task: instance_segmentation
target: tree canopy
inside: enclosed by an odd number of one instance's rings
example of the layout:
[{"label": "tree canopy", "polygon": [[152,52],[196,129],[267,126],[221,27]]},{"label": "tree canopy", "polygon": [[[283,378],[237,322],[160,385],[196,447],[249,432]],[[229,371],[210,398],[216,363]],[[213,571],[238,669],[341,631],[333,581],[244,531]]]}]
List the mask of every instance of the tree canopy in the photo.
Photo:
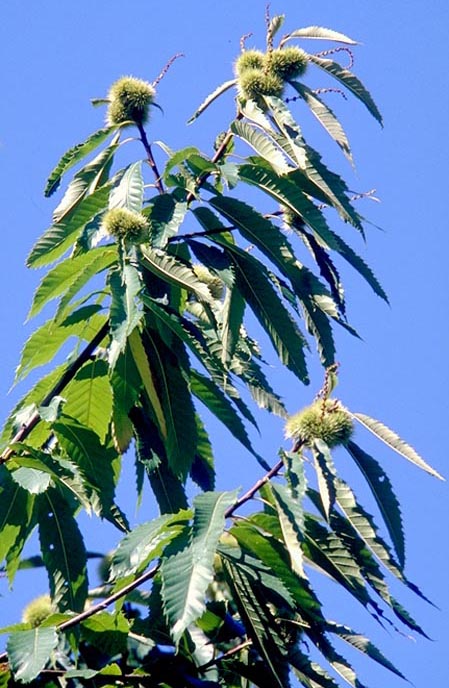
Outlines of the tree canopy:
[{"label": "tree canopy", "polygon": [[[50,226],[30,250],[27,266],[46,269],[31,303],[30,319],[56,299],[53,317],[37,327],[24,346],[16,373],[17,382],[41,366],[45,372],[12,412],[3,429],[0,474],[0,557],[11,584],[20,566],[45,566],[50,594],[35,600],[8,632],[7,650],[1,657],[2,683],[180,686],[289,686],[294,679],[309,688],[365,685],[341,649],[346,643],[398,676],[403,675],[372,642],[344,619],[332,620],[320,600],[319,575],[334,580],[339,595],[351,595],[380,625],[425,636],[425,632],[391,592],[393,578],[421,597],[425,596],[405,573],[405,549],[400,506],[384,467],[354,439],[354,427],[362,426],[399,455],[437,478],[442,477],[408,444],[378,419],[345,407],[336,394],[338,368],[334,327],[358,336],[348,319],[340,265],[349,264],[384,302],[388,298],[371,268],[350,245],[349,231],[365,237],[365,220],[358,207],[364,192],[354,193],[306,139],[289,103],[301,101],[351,163],[351,148],[345,130],[325,98],[332,90],[358,99],[380,125],[383,119],[368,89],[338,58],[350,55],[357,41],[337,31],[311,26],[283,33],[284,16],[266,17],[266,44],[261,50],[247,49],[244,37],[231,77],[206,98],[191,117],[193,123],[226,91],[236,92],[228,130],[218,133],[211,153],[191,146],[175,151],[152,131],[151,114],[158,104],[157,89],[171,62],[151,84],[133,76],[120,77],[95,105],[106,109],[106,125],[64,154],[48,178],[44,194],[49,197],[66,184]],[[214,416],[255,460],[254,483],[240,496],[237,482],[224,491],[215,490],[214,436],[208,432],[208,419]],[[83,510],[111,523],[118,531],[118,546],[101,558],[100,581],[89,581],[88,561],[98,554],[87,550],[77,516]],[[308,405],[289,416],[267,360],[274,354],[298,386],[309,385],[310,360],[317,356],[323,368],[322,388],[310,388]],[[253,405],[284,419],[288,450],[281,439],[278,460],[262,455],[252,446],[248,426],[257,426]],[[135,504],[152,499],[159,515],[132,528],[116,493],[124,462],[134,464]],[[352,459],[378,506],[374,517],[365,509],[340,469]],[[41,555],[25,562],[22,549],[37,530]],[[304,40],[333,42],[334,48],[307,53]],[[143,159],[129,161],[128,147],[137,140],[141,142]],[[317,88],[307,85],[302,77],[313,69]],[[344,237],[334,226],[338,218],[347,226]],[[321,89],[320,73],[336,83]],[[60,363],[59,353],[70,353],[68,363]]]}]

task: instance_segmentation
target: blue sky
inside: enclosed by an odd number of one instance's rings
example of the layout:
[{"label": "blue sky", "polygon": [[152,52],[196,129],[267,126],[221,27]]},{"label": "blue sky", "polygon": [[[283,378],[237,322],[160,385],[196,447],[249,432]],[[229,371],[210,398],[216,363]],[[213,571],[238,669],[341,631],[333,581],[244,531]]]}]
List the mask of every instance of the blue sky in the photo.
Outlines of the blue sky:
[{"label": "blue sky", "polygon": [[[309,119],[303,124],[306,137],[323,152],[326,161],[340,170],[357,192],[375,188],[381,204],[365,201],[360,211],[383,230],[367,225],[368,245],[353,244],[371,264],[391,299],[390,309],[348,271],[345,276],[350,320],[363,337],[363,342],[338,334],[341,366],[340,398],[351,410],[364,412],[384,421],[414,446],[441,473],[448,475],[446,454],[449,442],[448,403],[448,236],[449,82],[446,45],[449,26],[449,5],[446,0],[315,1],[278,0],[271,5],[272,14],[285,13],[287,30],[315,24],[337,29],[360,41],[354,69],[375,98],[386,122],[383,131],[356,101],[329,101],[342,120],[351,141],[356,164],[355,174]],[[264,47],[264,0],[228,0],[218,3],[136,0],[126,3],[115,0],[28,3],[20,1],[3,3],[0,30],[0,78],[2,98],[0,121],[0,203],[3,265],[0,274],[2,333],[1,343],[0,412],[2,419],[27,383],[6,397],[21,346],[33,327],[23,324],[40,273],[24,268],[24,260],[32,243],[49,224],[54,201],[43,198],[44,179],[62,153],[102,124],[103,112],[90,106],[90,98],[104,96],[111,82],[126,73],[153,81],[171,55],[182,51],[186,56],[176,62],[158,88],[158,101],[165,112],[154,114],[150,136],[177,148],[192,144],[209,152],[217,132],[225,128],[234,111],[231,97],[225,98],[189,128],[184,124],[200,102],[218,84],[230,78],[241,35],[254,31],[248,45]],[[417,688],[442,685],[447,677],[449,546],[449,512],[447,488],[363,437],[363,445],[373,452],[388,470],[402,504],[408,544],[407,573],[434,601],[440,611],[396,591],[435,642],[415,641],[383,632],[347,606],[347,598],[333,599],[334,588],[323,587],[323,598],[328,597],[336,614],[353,614],[353,625],[372,635]],[[250,486],[259,468],[217,429],[219,462],[227,473],[221,487]],[[30,574],[20,573],[11,599],[4,581],[0,580],[1,621],[17,618],[22,602],[43,590],[30,591]],[[280,376],[291,412],[310,401],[322,383],[316,366],[312,389],[297,388],[290,378]],[[273,422],[259,444],[269,462],[282,442],[282,428]],[[365,674],[374,686],[399,687],[400,681],[371,666]],[[310,75],[310,83],[320,87],[320,75]]]}]

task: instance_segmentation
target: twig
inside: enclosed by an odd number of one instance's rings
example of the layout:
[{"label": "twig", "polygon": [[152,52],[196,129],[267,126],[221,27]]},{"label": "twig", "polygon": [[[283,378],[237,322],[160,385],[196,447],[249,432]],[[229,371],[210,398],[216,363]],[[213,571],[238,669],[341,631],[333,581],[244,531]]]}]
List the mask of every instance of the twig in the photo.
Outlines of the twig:
[{"label": "twig", "polygon": [[165,192],[164,188],[158,168],[152,152],[151,146],[149,142],[147,137],[146,132],[141,122],[136,122],[137,127],[140,135],[141,141],[145,149],[147,155],[147,159],[150,166],[154,174],[156,187],[159,193],[162,194]]},{"label": "twig", "polygon": [[354,64],[354,55],[352,51],[346,47],[341,46],[337,47],[322,51],[316,54],[318,58],[319,57],[326,57],[333,54],[340,52],[346,52],[349,56],[349,63],[347,69],[351,69]]},{"label": "twig", "polygon": [[277,464],[260,479],[239,499],[235,503],[235,504],[228,508],[225,513],[225,517],[228,518],[233,515],[233,513],[245,503],[249,501],[261,487],[267,483],[271,478],[277,475],[284,465],[281,459]]},{"label": "twig", "polygon": [[239,652],[243,649],[252,645],[252,640],[246,640],[217,657],[198,667],[198,671],[204,671],[210,667],[215,665],[220,662],[224,661],[233,655]]},{"label": "twig", "polygon": [[157,78],[152,82],[152,87],[156,87],[163,78],[168,71],[171,66],[178,58],[186,56],[183,54],[185,53],[176,53],[175,55],[171,57],[161,71]]},{"label": "twig", "polygon": [[77,625],[86,619],[92,616],[98,612],[102,611],[112,604],[137,588],[145,582],[152,579],[158,571],[159,566],[157,565],[118,591],[106,598],[101,602],[95,605],[57,626],[57,630],[64,631]]},{"label": "twig", "polygon": [[202,237],[233,231],[237,229],[234,225],[229,227],[220,227],[214,228],[207,230],[177,235],[170,237],[167,241],[167,243],[170,243],[187,240],[198,237]]},{"label": "twig", "polygon": [[240,48],[241,52],[244,52],[246,50],[245,46],[246,40],[252,36],[254,32],[250,32],[243,35],[240,40]]},{"label": "twig", "polygon": [[[217,163],[223,156],[229,143],[232,139],[234,135],[232,131],[228,130],[221,144],[215,153],[211,160],[212,163]],[[209,171],[205,171],[197,177],[196,182],[196,186],[201,186],[204,182],[209,177],[210,173]],[[195,198],[195,194],[192,192],[190,192],[186,199],[187,204],[191,203]],[[236,120],[240,120],[243,118],[243,114],[240,112],[237,113]]]},{"label": "twig", "polygon": [[[103,684],[114,685],[117,683],[124,683],[134,685],[143,685],[154,686],[154,677],[150,674],[124,674],[122,675],[102,673],[98,672],[92,677],[94,681],[93,685]],[[64,677],[67,672],[65,669],[45,669],[40,672],[39,677],[47,677],[51,679]],[[81,684],[87,680],[80,676],[78,678]]]}]

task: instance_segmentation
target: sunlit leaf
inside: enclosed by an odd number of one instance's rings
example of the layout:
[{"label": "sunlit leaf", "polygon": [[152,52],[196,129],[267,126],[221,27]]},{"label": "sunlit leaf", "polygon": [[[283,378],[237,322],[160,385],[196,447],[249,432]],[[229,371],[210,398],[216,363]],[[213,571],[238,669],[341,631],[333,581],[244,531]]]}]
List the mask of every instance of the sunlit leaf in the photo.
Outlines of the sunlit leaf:
[{"label": "sunlit leaf", "polygon": [[329,521],[330,513],[333,509],[336,497],[336,474],[329,448],[323,441],[316,439],[314,440],[313,454],[317,476],[319,490],[326,517]]},{"label": "sunlit leaf", "polygon": [[177,234],[180,226],[184,219],[187,209],[187,203],[177,200],[174,194],[163,193],[151,199],[151,203],[145,208],[144,213],[149,219],[151,230],[151,243],[154,248],[164,248],[169,240]]},{"label": "sunlit leaf", "polygon": [[243,140],[255,150],[257,154],[268,161],[278,173],[283,174],[288,172],[290,168],[284,156],[281,151],[267,135],[260,132],[246,122],[238,121],[234,121],[231,125],[231,131],[237,136]]},{"label": "sunlit leaf", "polygon": [[311,89],[303,83],[296,81],[290,83],[296,91],[300,94],[309,107],[312,113],[318,120],[340,147],[350,162],[352,162],[352,157],[349,142],[341,124],[329,106]]},{"label": "sunlit leaf", "polygon": [[117,128],[116,124],[97,131],[92,134],[83,142],[69,149],[62,157],[48,178],[45,190],[45,196],[51,196],[57,189],[60,183],[62,177],[68,170],[96,148],[112,134]]},{"label": "sunlit leaf", "polygon": [[141,248],[143,255],[143,263],[146,268],[170,284],[173,284],[193,293],[201,302],[209,303],[213,300],[207,285],[197,278],[192,268],[173,256],[158,249],[152,249],[143,245]]},{"label": "sunlit leaf", "polygon": [[358,78],[348,70],[344,68],[338,63],[328,59],[315,55],[309,54],[308,59],[314,64],[328,73],[337,80],[357,97],[362,102],[377,121],[382,125],[383,121],[380,113],[371,96]]},{"label": "sunlit leaf", "polygon": [[236,491],[216,493],[211,492],[198,495],[194,500],[194,517],[190,542],[186,542],[184,537],[180,543],[177,551],[164,559],[161,566],[162,584],[162,592],[166,613],[170,622],[173,639],[178,643],[183,633],[190,623],[199,617],[204,611],[206,590],[213,578],[213,562],[218,540],[224,528],[225,511],[236,500]]},{"label": "sunlit leaf", "polygon": [[58,637],[55,628],[50,627],[46,628],[42,627],[13,633],[9,636],[7,644],[8,659],[15,679],[24,683],[28,683],[37,677],[49,660],[52,652],[56,647],[58,642]]},{"label": "sunlit leaf", "polygon": [[396,433],[380,422],[364,414],[356,413],[352,413],[353,417],[363,425],[367,429],[393,450],[423,470],[436,477],[444,481],[444,479],[439,473],[426,463],[414,449],[400,438]]},{"label": "sunlit leaf", "polygon": [[89,427],[100,437],[101,441],[105,440],[111,420],[112,406],[112,392],[109,380],[109,369],[106,361],[100,360],[94,360],[85,364],[66,388],[65,394],[67,398],[67,402],[64,407],[65,414],[77,419],[80,423]]},{"label": "sunlit leaf", "polygon": [[142,288],[139,271],[132,264],[125,264],[121,270],[113,270],[109,275],[109,283],[111,291],[110,323],[111,341],[109,348],[109,365],[113,368],[119,355],[124,351],[128,338],[140,321],[143,315],[142,311],[139,307],[138,296]]},{"label": "sunlit leaf", "polygon": [[60,323],[56,323],[52,320],[47,321],[34,332],[26,342],[22,351],[21,359],[16,371],[16,381],[23,379],[27,375],[35,368],[51,361],[62,345],[71,337],[88,340],[94,336],[99,330],[104,321],[103,317],[94,314],[92,317],[88,318],[83,322],[82,320],[68,319]]},{"label": "sunlit leaf", "polygon": [[[103,246],[93,249],[87,253],[71,257],[58,264],[46,274],[35,292],[28,319],[36,315],[48,302],[69,290],[71,299],[76,294],[77,290],[81,288],[93,274],[97,274],[112,265],[117,255],[114,248]],[[73,285],[77,285],[75,291]]]},{"label": "sunlit leaf", "polygon": [[329,627],[329,631],[336,635],[340,638],[359,651],[365,654],[401,678],[405,679],[404,675],[387,659],[369,639],[360,634],[356,633],[350,628],[330,622],[328,625]]},{"label": "sunlit leaf", "polygon": [[109,201],[109,209],[118,208],[124,208],[136,212],[140,212],[142,208],[144,187],[144,182],[142,174],[142,162],[138,161],[129,165],[126,169],[123,175],[118,182],[111,190]]},{"label": "sunlit leaf", "polygon": [[54,224],[41,236],[34,246],[27,259],[27,265],[31,267],[37,267],[51,263],[65,253],[65,252],[78,236],[83,228],[100,212],[106,209],[111,188],[111,184],[107,183],[82,199],[77,206],[76,213],[72,214],[70,218]]},{"label": "sunlit leaf", "polygon": [[202,114],[209,106],[213,102],[220,96],[236,84],[236,80],[234,79],[225,82],[215,89],[202,103],[195,112],[189,119],[187,123],[190,124]]},{"label": "sunlit leaf", "polygon": [[160,557],[166,547],[183,529],[186,522],[191,516],[190,512],[181,513],[174,515],[165,515],[139,525],[123,538],[118,547],[113,553],[110,572],[111,579],[124,578],[145,568],[151,560]]},{"label": "sunlit leaf", "polygon": [[309,26],[294,31],[284,36],[280,44],[281,47],[287,40],[298,38],[316,39],[329,40],[335,42],[340,42],[351,45],[357,45],[358,42],[350,38],[344,34],[324,27],[316,26]]}]

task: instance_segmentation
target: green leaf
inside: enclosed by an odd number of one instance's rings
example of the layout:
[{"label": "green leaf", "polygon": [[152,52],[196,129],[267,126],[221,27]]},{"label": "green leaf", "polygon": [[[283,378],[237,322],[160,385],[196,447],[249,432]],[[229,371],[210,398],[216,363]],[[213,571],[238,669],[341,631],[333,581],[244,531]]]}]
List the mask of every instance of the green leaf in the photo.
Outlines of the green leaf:
[{"label": "green leaf", "polygon": [[[6,446],[12,437],[24,422],[30,418],[32,413],[36,411],[38,406],[54,386],[59,379],[66,366],[62,365],[55,368],[49,373],[41,378],[14,407],[3,427],[1,437],[1,443],[2,447]],[[43,423],[40,429],[39,425],[31,432],[32,437],[37,429],[38,432],[43,427]],[[26,418],[19,418],[25,412]],[[42,438],[41,444],[46,438]]]},{"label": "green leaf", "polygon": [[358,565],[339,537],[334,533],[328,531],[315,520],[306,516],[305,525],[304,555],[313,565],[332,578],[357,599],[365,607],[372,602],[365,586],[365,581]]},{"label": "green leaf", "polygon": [[143,315],[143,311],[139,307],[138,297],[142,287],[140,274],[136,267],[128,263],[123,266],[122,270],[111,270],[108,281],[111,291],[110,322],[111,342],[109,348],[109,365],[113,368],[119,356],[124,351],[129,336],[139,323]]},{"label": "green leaf", "polygon": [[213,299],[207,286],[197,278],[194,272],[190,266],[179,259],[158,249],[153,249],[142,245],[141,248],[143,256],[143,264],[146,268],[169,284],[173,284],[186,290],[193,293],[200,302],[211,303]]},{"label": "green leaf", "polygon": [[6,559],[6,570],[10,584],[12,583],[20,562],[20,556],[24,545],[34,526],[33,507],[36,498],[12,480],[10,473],[5,466],[0,466],[0,563]]},{"label": "green leaf", "polygon": [[115,125],[97,131],[92,134],[82,143],[76,145],[67,151],[62,157],[48,178],[44,193],[46,197],[51,196],[57,189],[60,183],[62,177],[68,170],[105,141],[118,127]]},{"label": "green leaf", "polygon": [[[293,249],[285,237],[280,232],[275,225],[257,212],[250,206],[237,199],[232,198],[216,197],[209,202],[222,214],[237,226],[244,237],[262,251],[290,281],[293,289],[303,308],[308,329],[316,339],[323,363],[327,366],[331,365],[334,361],[335,350],[332,333],[328,318],[333,317],[339,321],[337,309],[324,287],[308,268],[304,267],[295,257]],[[246,253],[234,246],[227,244],[232,253],[240,255],[245,260],[249,260]]]},{"label": "green leaf", "polygon": [[[127,648],[127,640],[130,629],[130,624],[121,611],[111,614],[105,611],[101,611],[82,621],[81,625],[83,638],[91,645],[110,657],[124,653]],[[105,672],[115,674],[116,672],[111,672],[111,667],[106,667]]]},{"label": "green leaf", "polygon": [[191,373],[191,389],[193,394],[204,404],[206,408],[220,420],[237,440],[251,453],[256,457],[259,462],[262,461],[265,468],[266,463],[253,449],[244,424],[232,405],[217,385],[211,380],[192,368]]},{"label": "green leaf", "polygon": [[144,347],[142,343],[141,335],[135,327],[128,338],[131,353],[133,357],[135,366],[137,369],[152,409],[155,415],[159,429],[163,439],[167,438],[167,427],[160,399],[155,385],[153,368],[151,366]]},{"label": "green leaf", "polygon": [[70,460],[76,464],[86,483],[86,487],[90,490],[92,503],[95,512],[108,520],[121,530],[127,531],[128,527],[123,515],[117,513],[117,508],[114,503],[115,485],[118,477],[119,465],[119,458],[115,450],[110,446],[104,446],[96,433],[92,430],[82,425],[76,420],[63,415],[60,420],[53,425],[54,432]]},{"label": "green leaf", "polygon": [[128,343],[123,353],[118,358],[110,377],[110,384],[112,391],[112,415],[111,432],[115,446],[121,454],[125,453],[129,446],[133,437],[133,429],[129,414],[130,410],[140,395],[142,385],[142,381],[132,355],[129,343]]},{"label": "green leaf", "polygon": [[350,414],[367,429],[393,450],[423,470],[440,479],[445,480],[442,476],[424,461],[420,456],[410,445],[405,442],[394,432],[380,422],[364,414],[356,413]]},{"label": "green leaf", "polygon": [[331,511],[333,510],[336,497],[336,473],[329,448],[323,440],[315,439],[312,451],[317,475],[319,491],[325,514],[328,521],[329,521]]},{"label": "green leaf", "polygon": [[183,480],[187,477],[194,458],[196,446],[196,429],[195,412],[188,383],[188,360],[182,347],[178,345],[170,348],[158,337],[156,333],[147,328],[143,339],[148,359],[152,361],[152,365],[155,381],[164,415],[166,428],[165,447],[169,466],[175,476]]},{"label": "green leaf", "polygon": [[228,369],[234,356],[240,338],[241,330],[245,308],[245,302],[240,292],[234,287],[227,289],[222,311],[222,327],[221,331],[222,351],[221,359],[223,364]]},{"label": "green leaf", "polygon": [[321,212],[298,186],[295,182],[286,177],[281,177],[273,170],[254,164],[244,164],[239,167],[239,175],[242,180],[259,188],[273,198],[280,204],[288,208],[295,213],[324,241],[333,249],[335,244],[329,234],[327,222]]},{"label": "green leaf", "polygon": [[344,446],[354,460],[363,474],[369,486],[381,513],[402,568],[405,563],[405,545],[400,506],[390,481],[387,475],[377,461],[365,452],[356,444],[351,440]]},{"label": "green leaf", "polygon": [[352,554],[359,564],[367,581],[394,611],[396,602],[390,593],[379,568],[371,553],[372,551],[379,560],[393,575],[424,600],[432,604],[414,584],[406,578],[401,567],[394,558],[390,548],[377,533],[377,528],[372,518],[357,501],[351,489],[343,481],[338,480],[337,501],[345,516],[345,520],[335,511],[332,517],[331,524],[333,529],[341,535]]},{"label": "green leaf", "polygon": [[23,466],[11,471],[11,475],[14,481],[30,494],[40,494],[45,493],[51,483],[51,476],[47,473],[35,468],[25,467]]},{"label": "green leaf", "polygon": [[197,440],[195,456],[190,472],[190,477],[204,492],[213,491],[215,486],[215,475],[213,449],[208,434],[200,417],[196,414],[197,434]]},{"label": "green leaf", "polygon": [[81,476],[75,464],[66,459],[59,456],[55,459],[46,451],[38,450],[32,447],[28,444],[18,443],[14,445],[15,454],[13,462],[21,466],[37,469],[38,471],[46,473],[50,476],[54,484],[61,485],[73,494],[77,501],[90,513],[91,509],[91,505]]},{"label": "green leaf", "polygon": [[194,500],[194,517],[191,542],[186,542],[185,537],[182,538],[175,553],[163,559],[161,566],[162,586],[162,594],[166,613],[171,626],[171,632],[174,640],[177,644],[186,628],[202,614],[205,608],[205,596],[207,588],[213,579],[213,564],[218,540],[223,531],[226,511],[236,500],[236,491],[231,492],[211,492],[198,495]]},{"label": "green leaf", "polygon": [[35,244],[27,259],[27,265],[34,268],[49,264],[61,256],[75,240],[87,223],[93,219],[100,212],[106,209],[110,192],[111,184],[107,183],[80,201],[74,213],[68,219],[52,225]]},{"label": "green leaf", "polygon": [[317,39],[334,41],[335,42],[339,42],[351,45],[357,45],[358,42],[339,32],[327,28],[316,26],[308,26],[291,32],[282,38],[280,44],[280,48],[288,40],[295,38]]},{"label": "green leaf", "polygon": [[139,483],[142,479],[141,468],[146,472],[149,480],[161,514],[167,513],[172,514],[177,512],[181,509],[187,509],[188,504],[183,482],[180,478],[175,475],[168,465],[167,455],[164,444],[156,425],[149,413],[139,406],[135,406],[129,414],[133,424],[136,442],[137,462],[137,479]]},{"label": "green leaf", "polygon": [[253,358],[248,365],[242,376],[252,397],[260,408],[265,409],[278,416],[285,419],[288,415],[284,404],[280,396],[273,391],[260,367]]},{"label": "green leaf", "polygon": [[213,102],[220,96],[236,84],[236,80],[232,79],[223,83],[218,87],[206,98],[187,122],[187,124],[190,124],[202,114],[209,106]]},{"label": "green leaf", "polygon": [[271,618],[265,602],[260,599],[260,594],[256,594],[256,587],[251,579],[242,568],[226,562],[227,580],[233,594],[233,597],[246,628],[247,632],[261,656],[264,662],[271,686],[277,686],[281,688],[288,688],[289,684],[286,674],[287,664],[283,655],[284,644],[278,633],[277,629]]},{"label": "green leaf", "polygon": [[314,662],[310,661],[309,657],[304,654],[296,647],[290,655],[289,659],[295,674],[306,688],[340,688],[334,680],[321,666]]},{"label": "green leaf", "polygon": [[177,338],[186,345],[206,369],[214,380],[221,383],[225,373],[225,370],[217,356],[211,349],[210,344],[204,335],[207,334],[189,320],[170,307],[157,302],[143,295],[143,300],[148,309],[175,334]]},{"label": "green leaf", "polygon": [[316,644],[320,651],[336,673],[344,679],[347,683],[355,688],[368,688],[358,679],[354,670],[347,660],[338,653],[337,652],[324,634],[320,633],[318,638]]},{"label": "green leaf", "polygon": [[405,676],[390,662],[370,640],[362,635],[355,632],[350,628],[332,622],[328,622],[328,630],[359,651],[366,655],[398,676],[406,680]]},{"label": "green leaf", "polygon": [[24,378],[35,368],[43,365],[51,361],[63,344],[71,337],[76,337],[79,339],[89,340],[97,333],[104,321],[102,316],[94,315],[86,320],[76,321],[73,317],[71,320],[67,319],[60,323],[56,323],[52,320],[49,320],[36,330],[26,342],[22,351],[21,359],[16,371],[15,382]]},{"label": "green leaf", "polygon": [[267,333],[279,357],[282,364],[287,366],[303,383],[308,384],[308,377],[304,353],[304,349],[307,345],[303,336],[293,319],[272,287],[266,268],[258,261],[248,254],[214,238],[214,239],[229,248],[229,252],[236,267],[237,285],[244,298]]},{"label": "green leaf", "polygon": [[262,133],[246,122],[236,120],[231,125],[231,131],[237,136],[243,140],[256,151],[257,154],[269,162],[277,173],[281,174],[285,174],[291,169],[287,162],[285,157],[279,148],[267,135]]},{"label": "green leaf", "polygon": [[113,139],[110,145],[102,151],[90,162],[74,175],[73,179],[68,186],[66,191],[62,199],[53,213],[53,223],[56,224],[70,219],[76,214],[78,205],[88,193],[92,193],[96,189],[100,187],[108,179],[113,161],[114,155],[118,147],[119,134],[117,134]]},{"label": "green leaf", "polygon": [[87,596],[88,589],[86,559],[86,552],[83,539],[72,510],[61,494],[57,489],[51,489],[39,497],[38,506],[39,537],[42,556],[49,576],[51,596],[55,603],[61,611],[69,610],[80,613],[84,608]]},{"label": "green leaf", "polygon": [[101,441],[105,441],[111,420],[112,408],[112,391],[108,377],[109,367],[106,361],[99,359],[88,362],[81,368],[66,388],[65,393],[67,400],[63,411],[68,415],[78,420],[80,424],[84,425],[92,429],[99,437]]},{"label": "green leaf", "polygon": [[185,528],[185,524],[191,516],[190,512],[186,511],[173,514],[164,515],[137,526],[128,534],[122,540],[112,556],[110,575],[111,580],[123,578],[138,573],[147,567],[150,561],[161,556],[166,546]]},{"label": "green leaf", "polygon": [[125,208],[135,212],[140,212],[142,208],[144,188],[144,182],[142,174],[142,162],[138,161],[129,165],[125,170],[123,175],[119,180],[117,184],[112,188],[109,199],[109,209],[118,208]]},{"label": "green leaf", "polygon": [[281,484],[272,483],[271,488],[285,544],[290,557],[292,568],[297,574],[303,578],[305,577],[303,565],[303,555],[301,546],[304,536],[304,516],[302,504],[305,491],[305,477],[303,478],[302,495],[294,499],[290,489]]},{"label": "green leaf", "polygon": [[342,150],[345,155],[352,164],[353,161],[349,142],[341,124],[333,112],[326,103],[322,100],[307,86],[303,83],[294,81],[290,82],[294,89],[298,92],[309,107],[312,113],[326,130]]},{"label": "green leaf", "polygon": [[361,275],[377,295],[388,303],[388,297],[371,269],[363,260],[342,238],[330,230],[334,240],[334,249]]},{"label": "green leaf", "polygon": [[71,299],[92,275],[99,273],[113,264],[117,256],[115,248],[103,246],[92,249],[87,253],[69,257],[57,265],[44,276],[34,295],[32,305],[27,319],[36,316],[48,302],[62,294],[69,292]]},{"label": "green leaf", "polygon": [[15,680],[28,683],[37,677],[49,660],[52,652],[56,648],[58,641],[58,637],[55,628],[49,627],[38,627],[34,629],[13,633],[8,637],[7,648],[8,658]]},{"label": "green leaf", "polygon": [[316,55],[308,54],[308,60],[331,75],[359,99],[378,122],[382,125],[383,123],[382,117],[370,94],[366,89],[358,78],[348,70],[344,68],[338,63],[333,61]]},{"label": "green leaf", "polygon": [[156,195],[151,201],[149,205],[145,208],[144,213],[149,218],[151,229],[151,243],[153,247],[163,249],[172,237],[177,235],[179,228],[183,221],[187,210],[187,203],[176,200],[175,191],[172,195],[167,193]]},{"label": "green leaf", "polygon": [[336,209],[344,221],[350,222],[362,232],[361,219],[352,206],[347,196],[347,185],[340,176],[330,171],[324,164],[319,153],[305,143],[300,129],[287,106],[281,99],[273,97],[266,97],[266,101],[269,105],[276,123],[282,134],[275,139],[285,151],[289,153],[295,163],[296,170],[290,174],[290,179],[296,181],[298,186],[305,194],[329,204]]}]

